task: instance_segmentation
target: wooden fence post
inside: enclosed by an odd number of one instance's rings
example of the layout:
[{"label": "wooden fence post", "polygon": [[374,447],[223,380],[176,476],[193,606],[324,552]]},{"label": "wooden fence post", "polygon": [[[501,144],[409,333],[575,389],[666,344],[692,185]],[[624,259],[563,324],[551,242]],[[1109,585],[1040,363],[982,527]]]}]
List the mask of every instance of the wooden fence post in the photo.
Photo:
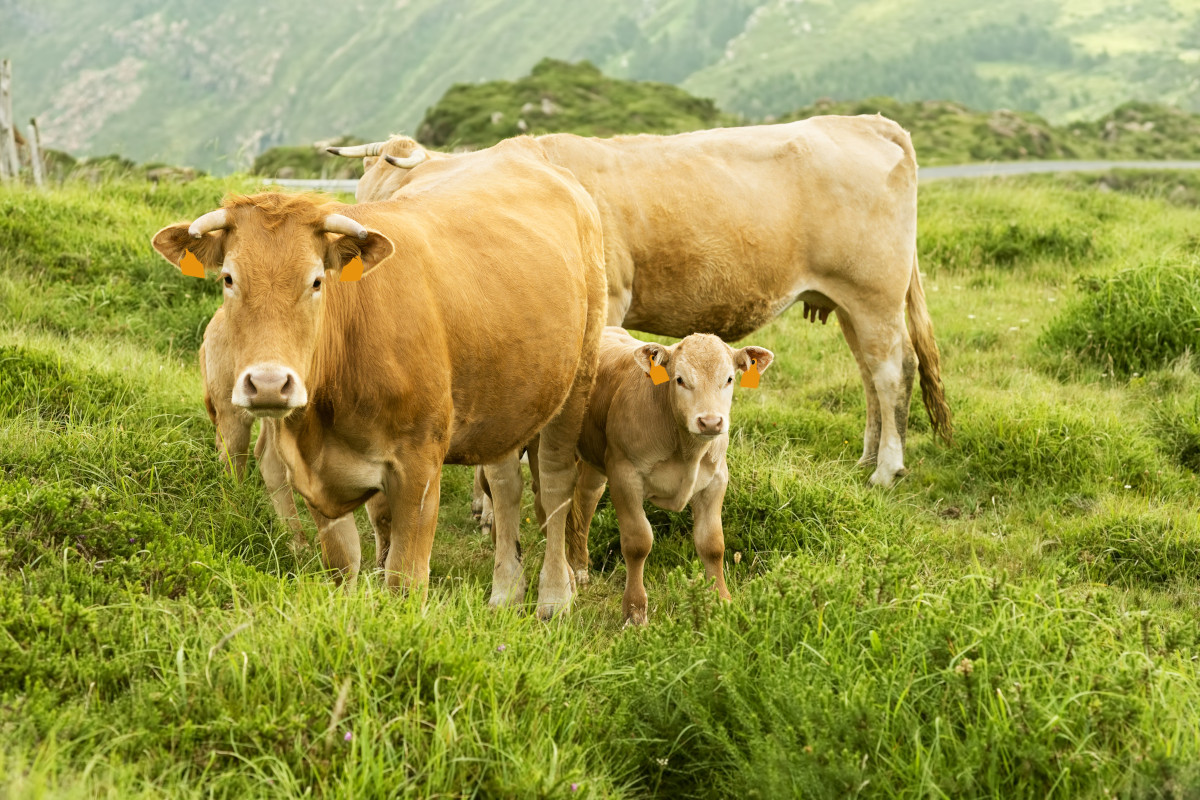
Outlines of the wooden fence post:
[{"label": "wooden fence post", "polygon": [[43,164],[41,155],[40,134],[37,124],[36,118],[31,118],[29,127],[30,135],[28,143],[31,159],[32,172],[35,185],[40,188],[44,185],[43,170]]},{"label": "wooden fence post", "polygon": [[7,58],[0,62],[0,179],[15,178],[19,176],[19,164],[16,153],[15,134],[15,123],[12,112],[11,95],[11,63]]}]

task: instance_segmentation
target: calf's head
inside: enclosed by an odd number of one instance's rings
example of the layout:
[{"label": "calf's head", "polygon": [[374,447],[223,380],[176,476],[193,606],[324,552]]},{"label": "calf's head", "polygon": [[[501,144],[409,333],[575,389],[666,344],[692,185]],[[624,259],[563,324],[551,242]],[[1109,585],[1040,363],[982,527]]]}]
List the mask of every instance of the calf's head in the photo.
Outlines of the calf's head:
[{"label": "calf's head", "polygon": [[773,361],[773,353],[765,348],[750,346],[735,350],[716,336],[705,334],[693,334],[674,345],[646,344],[637,350],[637,363],[648,374],[656,363],[666,368],[670,381],[656,390],[668,392],[672,411],[679,427],[697,436],[716,436],[728,431],[733,388],[736,377],[750,368],[752,361],[761,374]]},{"label": "calf's head", "polygon": [[153,237],[153,247],[170,262],[178,266],[188,250],[200,261],[208,276],[217,276],[223,284],[225,327],[231,363],[225,366],[236,376],[231,402],[257,416],[282,417],[308,403],[307,380],[326,300],[327,282],[339,280],[343,267],[360,257],[364,275],[393,252],[393,244],[384,235],[334,211],[334,207],[309,197],[268,193],[228,199],[222,207],[190,222],[166,226]]}]

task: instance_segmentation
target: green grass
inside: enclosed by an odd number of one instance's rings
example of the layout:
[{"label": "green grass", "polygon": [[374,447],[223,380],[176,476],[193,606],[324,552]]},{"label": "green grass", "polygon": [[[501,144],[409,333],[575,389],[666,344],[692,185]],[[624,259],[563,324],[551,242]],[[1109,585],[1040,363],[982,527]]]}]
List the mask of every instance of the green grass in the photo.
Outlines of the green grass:
[{"label": "green grass", "polygon": [[[1200,465],[1200,380],[1189,345],[1167,347],[1165,335],[1188,301],[1195,227],[1191,205],[1154,180],[1099,177],[937,183],[921,189],[920,257],[957,425],[954,446],[937,445],[916,399],[904,481],[888,493],[868,488],[858,460],[865,411],[858,371],[835,325],[812,325],[792,312],[746,340],[777,353],[760,389],[737,391],[724,518],[731,603],[719,604],[705,588],[690,539],[690,513],[651,512],[657,540],[647,567],[652,622],[644,631],[621,628],[619,529],[605,500],[591,532],[592,579],[571,616],[543,625],[526,609],[496,613],[486,610],[493,551],[469,519],[470,471],[447,467],[427,604],[389,594],[369,572],[352,592],[335,588],[311,552],[293,558],[255,472],[241,483],[223,474],[202,405],[194,347],[220,296],[215,286],[176,274],[147,245],[157,227],[206,211],[246,180],[75,185],[51,192],[0,187],[0,797],[17,797],[888,797],[1194,797],[1200,790],[1200,640],[1200,526],[1195,511]],[[1124,372],[1086,348],[1104,330],[1113,343],[1106,352],[1143,359]],[[528,574],[534,578],[544,549],[533,522],[522,527]]]}]

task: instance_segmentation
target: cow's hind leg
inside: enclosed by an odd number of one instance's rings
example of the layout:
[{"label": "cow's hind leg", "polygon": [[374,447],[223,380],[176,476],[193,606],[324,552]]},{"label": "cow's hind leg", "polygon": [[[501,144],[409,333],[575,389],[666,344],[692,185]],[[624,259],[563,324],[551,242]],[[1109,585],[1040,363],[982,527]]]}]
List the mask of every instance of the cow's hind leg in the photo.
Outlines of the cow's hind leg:
[{"label": "cow's hind leg", "polygon": [[493,539],[495,546],[495,560],[493,578],[493,590],[489,603],[493,608],[521,603],[525,593],[525,583],[521,558],[520,539],[520,509],[523,487],[519,453],[515,451],[502,460],[484,467],[493,505],[495,520],[493,531]]},{"label": "cow's hind leg", "polygon": [[875,470],[868,481],[873,485],[891,486],[896,477],[905,474],[903,458],[912,388],[916,369],[916,357],[904,323],[903,310],[880,319],[858,314],[852,320],[864,361],[869,371],[878,400],[880,413],[880,433]]},{"label": "cow's hind leg", "polygon": [[335,580],[348,586],[353,586],[359,573],[361,562],[361,544],[353,512],[337,518],[327,518],[309,504],[308,509],[317,525],[323,563],[327,569],[333,571]]},{"label": "cow's hind leg", "polygon": [[391,507],[385,492],[378,492],[369,499],[366,505],[368,517],[373,528],[376,545],[375,565],[377,569],[384,569],[391,541]]},{"label": "cow's hind leg", "polygon": [[861,467],[876,464],[882,424],[879,400],[872,372],[864,356],[853,325],[847,312],[839,308],[837,314],[841,329],[858,365],[865,393],[867,416],[863,441],[863,453],[857,465]]},{"label": "cow's hind leg", "polygon": [[568,520],[567,533],[568,561],[575,575],[577,586],[586,585],[589,581],[588,571],[590,563],[588,544],[590,526],[597,506],[603,494],[607,481],[604,474],[583,461],[578,462],[578,478],[571,513]]},{"label": "cow's hind leg", "polygon": [[275,446],[276,424],[275,420],[263,420],[258,440],[255,449],[255,455],[271,502],[276,513],[285,523],[292,532],[292,546],[294,553],[298,554],[307,549],[309,542],[301,524],[292,489],[287,480],[286,468]]}]

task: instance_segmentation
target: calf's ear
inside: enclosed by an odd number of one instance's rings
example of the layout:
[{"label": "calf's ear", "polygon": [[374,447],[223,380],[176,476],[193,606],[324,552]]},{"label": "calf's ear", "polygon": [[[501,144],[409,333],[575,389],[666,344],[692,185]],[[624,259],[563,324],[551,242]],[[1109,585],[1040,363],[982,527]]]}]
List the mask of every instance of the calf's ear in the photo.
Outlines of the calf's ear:
[{"label": "calf's ear", "polygon": [[366,239],[359,239],[353,236],[329,234],[333,237],[328,243],[325,259],[326,269],[339,272],[356,258],[361,259],[362,271],[358,276],[351,276],[348,271],[343,277],[344,280],[355,280],[371,271],[394,252],[395,248],[392,242],[382,233],[369,229]]},{"label": "calf's ear", "polygon": [[775,359],[772,352],[764,348],[753,346],[747,346],[733,352],[733,357],[735,368],[743,372],[750,370],[752,359],[759,373],[763,373]]},{"label": "calf's ear", "polygon": [[635,359],[638,365],[646,374],[650,374],[651,368],[656,364],[666,367],[671,359],[671,351],[669,347],[654,343],[642,345],[636,352]]},{"label": "calf's ear", "polygon": [[182,270],[181,262],[188,251],[199,260],[207,276],[211,277],[219,270],[224,260],[226,230],[219,230],[203,234],[200,239],[195,239],[188,231],[191,223],[185,222],[164,227],[152,237],[152,246],[169,262]]}]

